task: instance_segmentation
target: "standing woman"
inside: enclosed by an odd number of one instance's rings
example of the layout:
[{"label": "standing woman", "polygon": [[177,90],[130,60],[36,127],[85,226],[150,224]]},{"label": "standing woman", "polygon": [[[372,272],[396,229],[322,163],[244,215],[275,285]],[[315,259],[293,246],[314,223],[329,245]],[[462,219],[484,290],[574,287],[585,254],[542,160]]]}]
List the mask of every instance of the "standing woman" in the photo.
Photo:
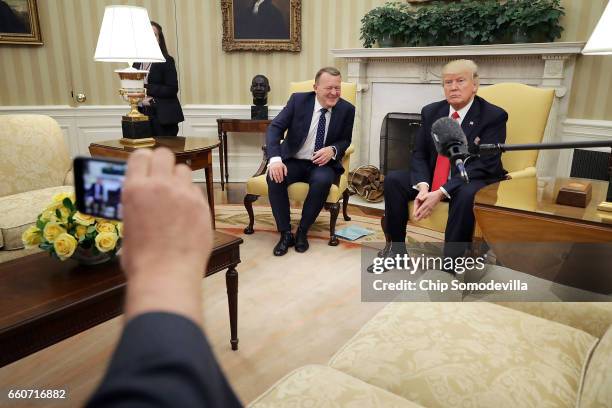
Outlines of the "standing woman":
[{"label": "standing woman", "polygon": [[142,103],[143,113],[150,117],[151,128],[152,136],[177,136],[179,128],[177,124],[185,120],[184,118],[181,106],[177,96],[178,90],[178,81],[176,68],[174,60],[168,53],[162,28],[158,23],[151,21],[151,25],[156,37],[163,55],[166,61],[162,63],[140,63],[138,69],[148,70],[149,72],[145,80],[145,87],[147,90],[147,96]]}]

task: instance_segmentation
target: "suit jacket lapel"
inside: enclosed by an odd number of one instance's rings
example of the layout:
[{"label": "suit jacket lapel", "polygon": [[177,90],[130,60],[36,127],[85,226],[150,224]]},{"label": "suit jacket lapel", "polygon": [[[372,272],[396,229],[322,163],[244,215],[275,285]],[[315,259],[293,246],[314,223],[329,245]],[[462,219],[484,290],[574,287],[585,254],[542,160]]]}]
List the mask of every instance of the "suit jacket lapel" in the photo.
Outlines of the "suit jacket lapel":
[{"label": "suit jacket lapel", "polygon": [[340,101],[338,101],[338,102],[334,108],[332,109],[330,117],[330,123],[328,129],[327,136],[325,141],[325,145],[328,146],[333,139],[334,141],[335,129],[337,126],[338,119],[339,113],[339,107]]},{"label": "suit jacket lapel", "polygon": [[311,92],[309,96],[305,105],[306,111],[305,115],[303,117],[302,130],[303,128],[302,137],[302,143],[306,138],[310,129],[310,124],[311,124],[314,111],[315,97],[315,93]]},{"label": "suit jacket lapel", "polygon": [[464,132],[469,144],[473,141],[474,137],[473,133],[474,129],[478,126],[477,120],[480,116],[480,103],[476,96],[474,101],[462,122],[461,128]]}]

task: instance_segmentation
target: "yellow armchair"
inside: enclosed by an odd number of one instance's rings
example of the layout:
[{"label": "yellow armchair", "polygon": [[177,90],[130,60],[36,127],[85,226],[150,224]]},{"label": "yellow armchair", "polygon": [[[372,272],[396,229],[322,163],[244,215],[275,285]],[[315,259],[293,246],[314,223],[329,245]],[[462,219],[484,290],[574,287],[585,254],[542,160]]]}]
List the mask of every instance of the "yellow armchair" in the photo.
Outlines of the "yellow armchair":
[{"label": "yellow armchair", "polygon": [[[500,83],[478,89],[478,95],[490,102],[504,109],[508,114],[506,144],[528,143],[540,143],[543,137],[554,96],[554,90],[538,88],[518,83]],[[507,178],[535,177],[536,172],[536,163],[538,156],[538,151],[515,151],[502,154],[502,162],[504,167],[508,172]],[[430,217],[421,221],[409,221],[415,225],[441,232],[445,232],[448,212],[448,203],[442,202],[435,208]],[[409,202],[409,214],[412,214],[413,202]],[[476,226],[476,236],[481,236],[477,225]]]},{"label": "yellow armchair", "polygon": [[[354,146],[350,145],[346,151],[342,160],[342,164],[345,170],[336,184],[332,184],[324,208],[330,212],[330,239],[328,244],[332,246],[338,245],[338,240],[335,234],[335,226],[339,212],[340,206],[340,198],[343,202],[343,216],[345,221],[351,220],[347,213],[347,208],[349,199],[348,186],[348,176],[350,157],[354,150]],[[263,160],[257,172],[247,181],[246,190],[246,194],[244,198],[244,205],[249,216],[249,225],[243,230],[247,234],[253,234],[254,216],[252,205],[260,196],[268,196],[268,188],[266,178],[266,166],[268,158],[263,147],[264,155]],[[288,194],[290,200],[303,203],[307,196],[309,187],[308,183],[300,182],[291,184],[288,188]],[[341,87],[341,92],[342,98],[355,105],[356,95],[356,84],[350,83],[342,82]],[[295,82],[290,83],[290,93],[301,92],[305,92],[313,90],[314,79],[309,81]]]}]

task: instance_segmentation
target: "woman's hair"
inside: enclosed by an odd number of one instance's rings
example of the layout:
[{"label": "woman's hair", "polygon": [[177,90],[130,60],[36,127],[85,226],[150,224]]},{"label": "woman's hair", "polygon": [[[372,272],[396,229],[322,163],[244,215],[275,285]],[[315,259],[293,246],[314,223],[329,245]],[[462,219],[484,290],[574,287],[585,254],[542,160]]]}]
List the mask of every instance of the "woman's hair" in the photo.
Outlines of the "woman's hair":
[{"label": "woman's hair", "polygon": [[157,28],[159,36],[159,45],[162,53],[165,58],[169,55],[167,49],[164,35],[162,29],[162,28],[158,23],[154,21],[150,21],[151,25]]}]

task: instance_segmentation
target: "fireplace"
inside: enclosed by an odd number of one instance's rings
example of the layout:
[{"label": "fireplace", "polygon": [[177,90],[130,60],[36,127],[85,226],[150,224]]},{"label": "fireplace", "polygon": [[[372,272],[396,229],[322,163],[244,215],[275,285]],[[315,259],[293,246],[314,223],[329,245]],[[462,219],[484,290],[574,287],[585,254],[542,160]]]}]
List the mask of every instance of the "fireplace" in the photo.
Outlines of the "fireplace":
[{"label": "fireplace", "polygon": [[386,176],[388,172],[395,170],[408,170],[410,167],[412,153],[416,146],[416,136],[421,124],[421,114],[392,112],[387,114],[383,120],[380,136],[380,169]]}]

